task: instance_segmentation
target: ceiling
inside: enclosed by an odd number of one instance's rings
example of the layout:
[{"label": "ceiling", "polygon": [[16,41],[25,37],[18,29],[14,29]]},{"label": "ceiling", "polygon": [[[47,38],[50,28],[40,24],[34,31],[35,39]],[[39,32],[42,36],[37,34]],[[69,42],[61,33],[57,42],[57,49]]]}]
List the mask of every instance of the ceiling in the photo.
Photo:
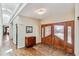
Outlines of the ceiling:
[{"label": "ceiling", "polygon": [[2,7],[3,19],[3,23],[4,25],[8,24],[9,21],[11,16],[19,3],[2,3]]},{"label": "ceiling", "polygon": [[[72,3],[28,3],[25,7],[20,14],[20,15],[34,18],[41,19],[48,19],[54,17],[63,17],[61,16],[69,14],[74,13],[74,4]],[[38,8],[43,8],[47,9],[46,13],[42,15],[40,15],[36,13],[35,14],[35,10],[40,9]]]},{"label": "ceiling", "polygon": [[19,3],[2,3],[2,6],[5,8],[7,8],[13,11]]}]

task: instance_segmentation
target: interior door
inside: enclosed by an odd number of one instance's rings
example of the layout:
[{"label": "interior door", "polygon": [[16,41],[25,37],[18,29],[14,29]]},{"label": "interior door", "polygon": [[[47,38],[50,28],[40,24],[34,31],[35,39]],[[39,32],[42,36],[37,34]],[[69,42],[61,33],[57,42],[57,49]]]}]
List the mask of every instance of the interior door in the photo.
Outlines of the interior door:
[{"label": "interior door", "polygon": [[45,31],[45,27],[41,27],[41,43],[44,43]]},{"label": "interior door", "polygon": [[64,35],[65,31],[65,24],[63,23],[57,23],[55,24],[54,25],[54,46],[57,48],[62,48],[63,50],[64,46],[65,38],[65,33]]},{"label": "interior door", "polygon": [[45,25],[41,27],[41,31],[42,43],[50,45],[52,44],[52,37],[51,30],[52,26],[50,25]]},{"label": "interior door", "polygon": [[52,40],[51,29],[51,25],[47,25],[46,27],[45,25],[45,44],[51,45],[52,44]]},{"label": "interior door", "polygon": [[26,26],[22,24],[18,24],[18,48],[26,47],[25,46],[25,37],[26,31],[25,33],[26,29]]},{"label": "interior door", "polygon": [[75,22],[71,21],[67,23],[67,45],[66,43],[67,46],[66,51],[69,53],[74,53],[74,23]]}]

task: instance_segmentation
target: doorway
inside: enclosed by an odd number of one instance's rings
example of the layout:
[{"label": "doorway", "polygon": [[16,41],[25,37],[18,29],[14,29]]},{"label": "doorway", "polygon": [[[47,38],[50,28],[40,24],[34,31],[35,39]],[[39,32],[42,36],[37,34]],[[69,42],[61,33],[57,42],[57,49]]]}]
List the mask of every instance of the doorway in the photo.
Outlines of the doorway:
[{"label": "doorway", "polygon": [[[42,43],[47,44],[49,45],[48,43],[51,43],[50,45],[52,46],[55,46],[56,48],[58,48],[58,49],[63,49],[66,52],[71,54],[74,54],[74,21],[59,22],[59,23],[54,23],[49,25],[49,24],[46,24],[41,26],[41,33],[42,35],[41,35],[42,40],[41,41],[42,41]],[[47,35],[50,33],[50,36],[45,36],[46,35],[46,32],[47,32]],[[52,26],[52,27],[48,27],[48,26]],[[47,26],[48,28],[46,28]],[[50,42],[49,40],[51,40]],[[47,31],[46,30],[47,30]],[[54,43],[53,43],[54,42]]]},{"label": "doorway", "polygon": [[8,34],[9,36],[9,26],[5,26],[4,24],[3,29],[3,33],[4,35]]},{"label": "doorway", "polygon": [[16,50],[18,47],[18,25],[16,23],[15,27],[16,25]]}]

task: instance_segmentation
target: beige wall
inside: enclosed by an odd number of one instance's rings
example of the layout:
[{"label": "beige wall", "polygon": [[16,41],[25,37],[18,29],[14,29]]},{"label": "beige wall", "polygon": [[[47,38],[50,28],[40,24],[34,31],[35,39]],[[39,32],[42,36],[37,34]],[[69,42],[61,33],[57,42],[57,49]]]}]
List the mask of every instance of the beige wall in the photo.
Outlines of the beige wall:
[{"label": "beige wall", "polygon": [[51,18],[53,19],[49,19],[43,20],[42,19],[41,24],[47,24],[60,22],[68,21],[75,20],[73,18],[67,19],[60,18],[62,19],[56,18]]},{"label": "beige wall", "polygon": [[55,16],[57,17],[53,17],[49,19],[43,19],[41,22],[41,24],[46,24],[51,23],[62,22],[66,21],[75,20],[75,10],[74,10],[70,12],[69,13],[64,15],[60,17]]}]

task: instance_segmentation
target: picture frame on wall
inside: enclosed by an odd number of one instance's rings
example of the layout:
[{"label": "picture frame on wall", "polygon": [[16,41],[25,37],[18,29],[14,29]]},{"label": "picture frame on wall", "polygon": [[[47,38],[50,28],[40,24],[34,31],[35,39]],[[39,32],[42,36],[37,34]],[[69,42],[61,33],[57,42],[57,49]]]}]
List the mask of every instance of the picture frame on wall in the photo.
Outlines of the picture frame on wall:
[{"label": "picture frame on wall", "polygon": [[33,31],[33,27],[31,26],[26,26],[26,33],[32,33]]}]

